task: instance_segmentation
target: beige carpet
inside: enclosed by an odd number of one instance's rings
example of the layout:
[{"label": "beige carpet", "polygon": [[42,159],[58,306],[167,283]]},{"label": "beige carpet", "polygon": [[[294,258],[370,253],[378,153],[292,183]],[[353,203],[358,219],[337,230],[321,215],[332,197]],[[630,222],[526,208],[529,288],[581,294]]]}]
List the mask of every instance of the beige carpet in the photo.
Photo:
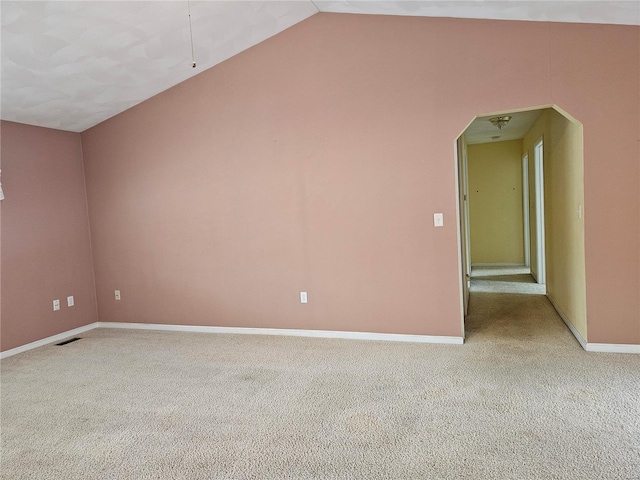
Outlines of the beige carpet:
[{"label": "beige carpet", "polygon": [[1,361],[1,470],[3,479],[506,479],[640,479],[640,356],[586,353],[581,349],[543,296],[473,293],[466,345],[455,346],[258,336],[199,334],[95,329],[68,346],[47,346]]},{"label": "beige carpet", "polygon": [[543,295],[546,293],[546,287],[537,283],[531,275],[529,267],[519,266],[473,266],[471,272],[471,281],[470,292],[538,294]]}]

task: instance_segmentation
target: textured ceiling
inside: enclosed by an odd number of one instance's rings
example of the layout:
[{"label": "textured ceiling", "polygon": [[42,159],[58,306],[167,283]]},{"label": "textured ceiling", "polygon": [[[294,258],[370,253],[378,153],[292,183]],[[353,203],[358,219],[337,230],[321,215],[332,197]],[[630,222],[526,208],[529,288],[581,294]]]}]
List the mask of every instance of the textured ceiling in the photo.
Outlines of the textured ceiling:
[{"label": "textured ceiling", "polygon": [[82,131],[239,53],[317,12],[312,2],[191,2],[194,46],[197,68],[191,68],[191,50],[189,40],[188,5],[186,1],[67,2],[63,1],[35,2],[2,2],[1,63],[2,70],[1,113],[3,119],[73,131]]},{"label": "textured ceiling", "polygon": [[512,117],[508,124],[501,130],[490,122],[490,118],[506,114],[495,114],[484,116],[476,117],[464,132],[468,144],[475,144],[522,139],[531,128],[541,113],[541,109],[510,113],[506,113]]},{"label": "textured ceiling", "polygon": [[319,12],[432,16],[626,24],[640,25],[640,2],[634,1],[326,1],[319,0],[265,1],[191,1],[191,11],[197,68],[191,68],[187,1],[50,1],[40,2],[3,0],[0,4],[1,24],[1,119],[80,132],[147,99],[215,65]]}]

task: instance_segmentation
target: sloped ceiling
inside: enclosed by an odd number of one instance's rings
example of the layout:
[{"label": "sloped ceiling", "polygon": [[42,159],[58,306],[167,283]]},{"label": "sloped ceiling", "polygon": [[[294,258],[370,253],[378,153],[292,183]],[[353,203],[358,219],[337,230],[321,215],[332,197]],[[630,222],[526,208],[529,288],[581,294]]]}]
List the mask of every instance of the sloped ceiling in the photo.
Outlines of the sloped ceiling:
[{"label": "sloped ceiling", "polygon": [[[3,0],[0,4],[1,26],[1,94],[0,117],[5,120],[78,132],[83,131],[221,62],[319,12],[402,15],[623,24],[640,25],[640,1],[341,1],[303,0],[281,1],[49,1],[39,2]],[[191,13],[196,68],[191,68],[191,50],[189,30],[189,9]]]}]

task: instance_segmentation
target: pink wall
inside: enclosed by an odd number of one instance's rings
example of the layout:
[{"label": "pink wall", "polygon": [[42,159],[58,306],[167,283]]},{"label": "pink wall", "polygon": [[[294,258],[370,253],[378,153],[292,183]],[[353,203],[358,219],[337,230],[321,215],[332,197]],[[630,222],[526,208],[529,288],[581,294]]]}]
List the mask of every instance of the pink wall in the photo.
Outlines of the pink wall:
[{"label": "pink wall", "polygon": [[591,28],[587,25],[574,25],[570,28],[552,28],[551,33],[551,74],[552,95],[558,104],[584,124],[585,200],[585,233],[587,300],[587,321],[588,341],[595,343],[640,343],[640,47],[640,27],[607,27]]},{"label": "pink wall", "polygon": [[[638,127],[638,27],[318,14],[277,36],[89,130],[82,134],[100,321],[367,331],[459,336],[461,332],[454,152],[455,139],[476,114],[556,103],[585,124],[585,208],[590,342],[640,343],[640,287]],[[432,226],[433,212],[444,212],[445,226],[437,229]],[[298,291],[309,291],[309,304],[300,305]],[[120,303],[113,300],[113,289],[123,291]]]},{"label": "pink wall", "polygon": [[[96,305],[80,135],[72,133],[2,121],[1,126],[2,182],[6,199],[2,201],[1,259],[2,273],[1,296],[2,320],[0,331],[3,351],[97,321]],[[61,299],[61,310],[55,313],[52,308],[53,299]],[[74,296],[75,307],[67,307],[66,298],[69,294]]]}]

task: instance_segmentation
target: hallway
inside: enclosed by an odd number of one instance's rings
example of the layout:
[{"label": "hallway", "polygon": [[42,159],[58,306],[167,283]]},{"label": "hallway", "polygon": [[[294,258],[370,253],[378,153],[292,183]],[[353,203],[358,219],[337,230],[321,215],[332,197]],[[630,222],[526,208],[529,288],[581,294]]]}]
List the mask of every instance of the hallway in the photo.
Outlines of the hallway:
[{"label": "hallway", "polygon": [[473,267],[471,279],[469,313],[465,321],[466,343],[497,343],[512,350],[532,348],[538,349],[544,346],[553,350],[565,348],[582,349],[544,294],[544,285],[537,284],[526,267]]},{"label": "hallway", "polygon": [[471,281],[470,292],[505,293],[515,293],[545,295],[545,286],[538,284],[531,275],[529,267],[521,266],[503,266],[479,267],[473,266],[471,272]]}]

